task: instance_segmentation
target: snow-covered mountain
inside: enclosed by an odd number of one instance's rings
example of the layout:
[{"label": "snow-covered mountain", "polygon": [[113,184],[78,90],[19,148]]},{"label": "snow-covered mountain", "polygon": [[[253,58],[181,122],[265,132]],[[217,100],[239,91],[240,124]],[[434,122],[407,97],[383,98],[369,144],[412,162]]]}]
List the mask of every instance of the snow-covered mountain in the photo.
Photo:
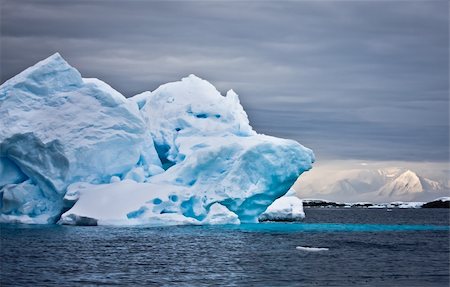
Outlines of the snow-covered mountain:
[{"label": "snow-covered mountain", "polygon": [[317,169],[311,172],[311,176],[306,175],[300,179],[296,186],[297,194],[303,198],[322,198],[335,201],[355,202],[360,201],[385,202],[398,201],[428,201],[440,196],[448,196],[450,189],[445,178],[437,179],[432,179],[422,176],[417,172],[410,169],[399,167],[376,168],[364,167],[333,171]]},{"label": "snow-covered mountain", "polygon": [[414,197],[423,195],[425,193],[433,193],[438,192],[444,188],[440,183],[420,176],[414,172],[410,170],[406,170],[391,181],[388,181],[380,188],[379,193],[380,196],[397,197]]}]

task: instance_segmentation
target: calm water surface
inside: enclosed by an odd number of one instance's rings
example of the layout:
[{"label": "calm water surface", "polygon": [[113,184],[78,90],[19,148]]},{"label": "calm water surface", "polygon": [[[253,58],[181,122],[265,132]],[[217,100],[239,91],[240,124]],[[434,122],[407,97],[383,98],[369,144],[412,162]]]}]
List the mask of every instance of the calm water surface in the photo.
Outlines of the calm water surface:
[{"label": "calm water surface", "polygon": [[[275,223],[234,226],[197,227],[193,226],[156,228],[82,227],[6,225],[1,225],[1,286],[66,286],[91,285],[201,286],[413,286],[449,286],[449,211],[436,209],[380,210],[356,209],[306,209],[307,219],[302,223],[291,224]],[[329,251],[311,252],[296,250],[296,246],[327,247]]]}]

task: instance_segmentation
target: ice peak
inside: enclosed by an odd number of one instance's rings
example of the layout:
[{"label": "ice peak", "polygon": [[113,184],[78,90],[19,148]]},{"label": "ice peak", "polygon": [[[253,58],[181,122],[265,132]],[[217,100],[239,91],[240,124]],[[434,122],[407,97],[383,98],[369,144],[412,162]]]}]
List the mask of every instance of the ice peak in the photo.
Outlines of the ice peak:
[{"label": "ice peak", "polygon": [[420,180],[416,173],[408,169],[409,170],[407,170],[401,174],[398,178],[406,179],[410,181],[420,181]]},{"label": "ice peak", "polygon": [[231,98],[238,98],[238,96],[236,92],[232,89],[231,89],[227,91],[226,96],[226,97]]},{"label": "ice peak", "polygon": [[[250,126],[247,115],[239,101],[238,97],[234,92],[228,93],[226,97],[222,96],[218,90],[209,82],[192,74],[187,77],[183,78],[179,81],[168,83],[161,86],[146,96],[145,103],[141,109],[147,119],[153,137],[156,144],[157,148],[162,147],[166,150],[167,158],[171,161],[178,160],[179,144],[175,143],[175,139],[193,135],[202,136],[208,136],[226,133],[242,136],[248,136],[256,134]],[[135,101],[141,101],[140,97]]]},{"label": "ice peak", "polygon": [[188,76],[183,78],[183,79],[198,80],[205,80],[199,77],[194,74],[189,74]]},{"label": "ice peak", "polygon": [[1,88],[11,87],[15,86],[23,90],[27,90],[41,94],[48,94],[49,91],[54,90],[60,90],[82,85],[82,79],[80,73],[74,68],[67,63],[59,53],[54,53],[54,54],[40,61],[2,84]]},{"label": "ice peak", "polygon": [[40,72],[40,73],[53,71],[53,72],[70,69],[74,69],[64,60],[64,58],[57,52],[52,55],[40,61],[34,65],[25,70],[21,73],[16,76],[16,77],[21,76],[27,76],[33,73]]},{"label": "ice peak", "polygon": [[[213,87],[214,87],[210,82],[204,79],[199,77],[194,74],[189,74],[188,76],[181,78],[181,82],[184,83],[194,85],[209,85]],[[169,82],[168,84],[170,84]]]},{"label": "ice peak", "polygon": [[182,77],[181,81],[168,83],[160,87],[169,86],[177,86],[192,97],[192,96],[199,97],[207,96],[208,98],[212,96],[220,96],[220,93],[215,87],[212,83],[193,74],[191,74],[186,77]]},{"label": "ice peak", "polygon": [[54,62],[64,63],[64,64],[68,65],[68,64],[60,54],[59,52],[55,52],[55,53],[43,60],[38,63],[38,64],[40,63],[42,64]]}]

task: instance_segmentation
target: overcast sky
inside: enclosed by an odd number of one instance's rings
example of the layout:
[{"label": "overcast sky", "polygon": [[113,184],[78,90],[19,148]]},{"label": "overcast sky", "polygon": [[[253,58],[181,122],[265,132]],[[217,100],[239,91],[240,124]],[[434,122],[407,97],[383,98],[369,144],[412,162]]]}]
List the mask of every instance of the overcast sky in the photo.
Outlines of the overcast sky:
[{"label": "overcast sky", "polygon": [[449,1],[232,1],[95,1],[1,1],[1,82],[57,51],[85,77],[99,77],[127,96],[156,88],[161,84],[179,79],[191,73],[209,80],[222,92],[232,88],[238,93],[253,126],[258,132],[295,139],[314,150],[318,160],[341,159],[423,161],[448,161],[449,127]]}]

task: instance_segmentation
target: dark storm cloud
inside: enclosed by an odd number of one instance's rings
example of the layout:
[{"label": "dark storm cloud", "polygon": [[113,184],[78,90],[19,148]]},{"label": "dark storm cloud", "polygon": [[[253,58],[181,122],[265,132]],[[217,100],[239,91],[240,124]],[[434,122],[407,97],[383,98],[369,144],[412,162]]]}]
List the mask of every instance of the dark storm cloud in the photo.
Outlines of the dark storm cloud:
[{"label": "dark storm cloud", "polygon": [[146,90],[152,90],[163,83],[176,80],[193,73],[210,81],[222,92],[232,88],[238,93],[255,129],[268,134],[293,138],[314,149],[319,158],[353,158],[381,160],[442,161],[448,160],[449,129],[448,68],[449,56],[448,1],[236,1],[232,2],[204,1],[2,1],[1,14],[1,81],[5,81],[27,67],[57,51],[86,77],[97,77],[107,82],[127,96]]}]

